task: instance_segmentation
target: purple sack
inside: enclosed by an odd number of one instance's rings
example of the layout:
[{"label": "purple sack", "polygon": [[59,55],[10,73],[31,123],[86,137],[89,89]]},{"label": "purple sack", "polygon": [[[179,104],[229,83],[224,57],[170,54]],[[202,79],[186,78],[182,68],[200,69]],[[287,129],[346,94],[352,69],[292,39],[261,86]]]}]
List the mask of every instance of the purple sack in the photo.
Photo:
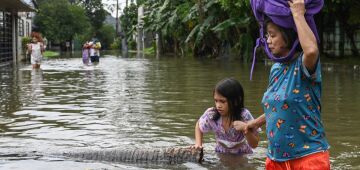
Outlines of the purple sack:
[{"label": "purple sack", "polygon": [[[287,56],[277,57],[273,56],[266,42],[266,39],[264,33],[264,27],[265,29],[264,21],[265,17],[269,17],[274,23],[282,27],[287,28],[293,28],[296,32],[296,27],[293,19],[291,11],[289,7],[288,0],[250,0],[251,6],[256,19],[259,23],[260,27],[260,37],[256,41],[256,45],[254,49],[253,61],[250,78],[251,80],[256,57],[255,53],[257,48],[261,45],[265,46],[265,51],[268,57],[272,60],[276,62],[286,62],[291,60],[294,55],[296,48],[299,44],[299,39],[295,40],[292,48]],[[315,22],[313,16],[319,12],[322,9],[324,2],[323,0],[304,0],[306,12],[305,13],[305,18],[310,27],[319,43],[319,37],[317,31]]]},{"label": "purple sack", "polygon": [[89,62],[89,49],[85,48],[84,48],[82,52],[82,59],[84,64],[88,64]]}]

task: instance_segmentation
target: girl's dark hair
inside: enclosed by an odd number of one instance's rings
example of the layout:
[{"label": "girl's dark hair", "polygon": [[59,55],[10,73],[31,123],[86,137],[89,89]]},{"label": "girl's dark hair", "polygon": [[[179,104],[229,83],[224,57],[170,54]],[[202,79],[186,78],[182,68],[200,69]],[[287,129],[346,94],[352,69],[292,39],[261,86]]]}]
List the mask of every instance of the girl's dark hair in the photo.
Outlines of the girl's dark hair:
[{"label": "girl's dark hair", "polygon": [[[291,49],[294,43],[298,36],[295,30],[291,28],[285,28],[278,25],[273,22],[270,18],[266,17],[264,22],[265,24],[265,32],[267,32],[266,28],[269,23],[272,23],[278,27],[286,44],[286,47],[289,49]],[[299,50],[298,48],[297,50]]]},{"label": "girl's dark hair", "polygon": [[[232,78],[226,78],[217,83],[214,89],[213,94],[214,96],[215,92],[216,92],[226,98],[228,103],[230,122],[232,122],[236,120],[242,120],[241,113],[243,111],[244,107],[244,93],[243,88],[240,83],[236,79]],[[215,116],[214,114],[213,120],[218,120],[220,117],[220,113],[217,112],[217,109],[216,112]]]}]

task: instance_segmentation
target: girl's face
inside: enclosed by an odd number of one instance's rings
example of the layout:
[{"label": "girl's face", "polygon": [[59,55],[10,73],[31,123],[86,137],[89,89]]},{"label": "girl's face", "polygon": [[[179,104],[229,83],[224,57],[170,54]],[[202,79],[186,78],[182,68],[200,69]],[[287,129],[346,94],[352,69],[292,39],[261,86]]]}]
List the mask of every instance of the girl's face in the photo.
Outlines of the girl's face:
[{"label": "girl's face", "polygon": [[32,42],[37,43],[38,42],[37,38],[33,37],[32,40]]},{"label": "girl's face", "polygon": [[285,56],[289,53],[289,50],[283,36],[280,31],[278,26],[276,26],[273,22],[272,24],[271,22],[267,24],[267,33],[266,38],[267,36],[267,42],[268,46],[271,51],[273,55],[280,57]]},{"label": "girl's face", "polygon": [[229,114],[229,107],[227,99],[216,91],[215,90],[214,96],[214,100],[217,111],[219,112],[221,116],[228,116]]}]

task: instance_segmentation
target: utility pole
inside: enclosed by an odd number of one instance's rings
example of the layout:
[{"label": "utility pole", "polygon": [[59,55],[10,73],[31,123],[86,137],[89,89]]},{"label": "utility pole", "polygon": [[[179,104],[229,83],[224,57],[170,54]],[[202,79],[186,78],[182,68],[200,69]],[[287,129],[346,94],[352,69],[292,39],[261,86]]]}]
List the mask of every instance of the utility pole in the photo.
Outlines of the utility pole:
[{"label": "utility pole", "polygon": [[118,0],[117,0],[116,9],[116,35],[120,34],[119,33],[118,26],[119,28],[119,21],[118,14],[119,4]]}]

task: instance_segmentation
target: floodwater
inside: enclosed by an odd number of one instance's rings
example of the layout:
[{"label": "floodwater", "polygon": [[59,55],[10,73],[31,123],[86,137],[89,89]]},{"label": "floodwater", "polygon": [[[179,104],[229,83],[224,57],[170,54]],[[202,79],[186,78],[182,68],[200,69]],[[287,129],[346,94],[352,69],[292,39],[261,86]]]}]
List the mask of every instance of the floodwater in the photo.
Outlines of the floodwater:
[{"label": "floodwater", "polygon": [[[162,164],[140,164],[76,160],[60,158],[40,153],[59,152],[73,150],[151,148],[184,147],[194,144],[194,125],[205,109],[213,105],[212,90],[217,81],[225,77],[234,77],[241,82],[245,90],[246,107],[257,117],[262,113],[260,102],[268,81],[269,64],[258,63],[255,68],[253,81],[249,81],[250,63],[241,63],[237,61],[199,60],[188,57],[183,58],[167,57],[157,59],[153,57],[139,58],[135,57],[125,58],[114,55],[104,55],[98,65],[83,65],[80,56],[76,58],[59,58],[44,60],[40,70],[33,70],[28,63],[15,68],[7,66],[0,68],[0,105],[1,109],[0,120],[0,169],[23,170],[53,169],[51,170],[76,169],[264,169],[267,142],[264,132],[261,133],[261,142],[254,154],[246,157],[227,156],[214,154],[214,134],[204,135],[205,163],[199,164],[190,162],[172,165]],[[358,106],[360,106],[360,82],[359,63],[341,64],[323,62],[323,81],[322,118],[325,126],[327,137],[331,145],[330,149],[332,169],[360,169],[360,114]]]}]

